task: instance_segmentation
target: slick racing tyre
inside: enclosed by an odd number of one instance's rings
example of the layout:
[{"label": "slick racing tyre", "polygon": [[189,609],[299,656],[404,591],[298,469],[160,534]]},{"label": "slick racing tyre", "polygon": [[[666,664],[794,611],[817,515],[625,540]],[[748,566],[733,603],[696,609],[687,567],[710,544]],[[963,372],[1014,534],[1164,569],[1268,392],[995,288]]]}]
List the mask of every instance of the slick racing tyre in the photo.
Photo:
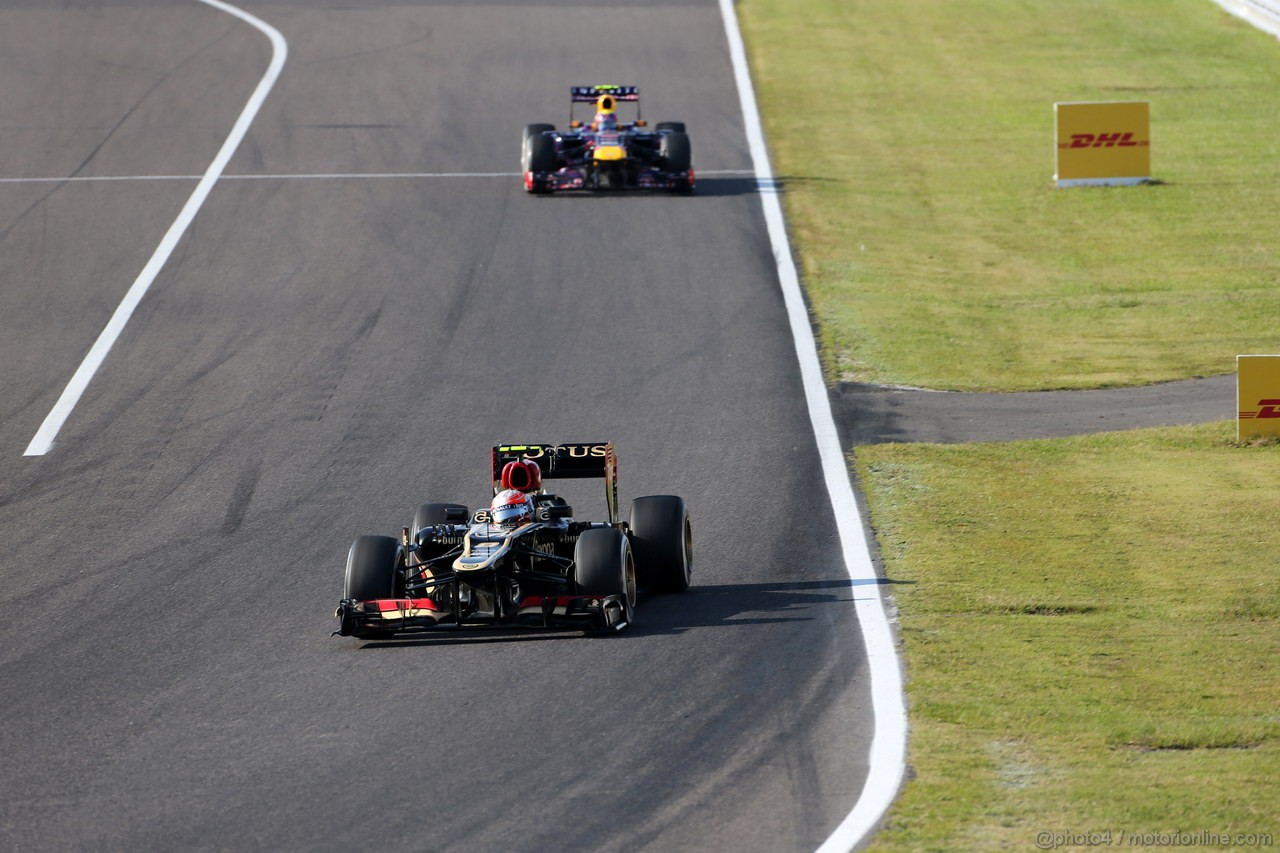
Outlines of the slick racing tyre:
[{"label": "slick racing tyre", "polygon": [[638,576],[641,583],[661,592],[683,592],[690,586],[693,551],[691,523],[685,502],[680,497],[668,495],[639,497],[632,502],[629,524]]},{"label": "slick racing tyre", "polygon": [[[586,530],[578,539],[575,550],[574,580],[579,594],[620,596],[623,606],[623,620],[627,624],[633,624],[637,591],[635,565],[628,539],[621,531],[612,528]],[[607,626],[601,625],[602,631]]]},{"label": "slick racing tyre", "polygon": [[[525,168],[526,175],[530,173],[553,173],[558,169],[557,156],[554,139],[550,135],[541,134],[528,137],[528,151]],[[530,186],[529,191],[533,193],[551,193],[551,186]]]},{"label": "slick racing tyre", "polygon": [[[470,510],[464,505],[449,503],[424,503],[417,508],[410,529],[410,542],[416,544],[417,532],[426,527],[451,523],[465,523],[470,517]],[[451,546],[437,544],[430,541],[421,547],[415,548],[418,561],[424,561],[443,556],[450,550]],[[462,516],[449,519],[451,509],[455,516]]]},{"label": "slick racing tyre", "polygon": [[[416,510],[410,530],[410,535],[414,536],[422,527],[451,523],[464,523],[470,516],[469,509],[464,505],[449,503],[424,503]],[[448,510],[460,511],[463,517],[459,519],[449,519]]]},{"label": "slick racing tyre", "polygon": [[[691,142],[687,134],[683,132],[675,131],[661,135],[659,142],[659,154],[665,171],[669,173],[688,173],[692,168]],[[686,193],[692,191],[692,181],[686,181],[674,188],[676,191]]]},{"label": "slick racing tyre", "polygon": [[674,131],[682,133],[687,133],[685,122],[670,121],[668,122],[660,122],[656,124],[655,131],[659,133],[666,131]]},{"label": "slick racing tyre", "polygon": [[[345,573],[343,598],[364,601],[376,599],[401,598],[404,594],[403,564],[404,558],[401,543],[394,538],[382,536],[365,535],[357,538],[350,549]],[[367,629],[350,631],[351,635],[366,640],[381,639],[393,636],[388,632]]]},{"label": "slick racing tyre", "polygon": [[403,596],[403,555],[401,543],[392,537],[365,535],[357,538],[349,550],[344,583],[344,599],[366,600],[396,598]]},{"label": "slick racing tyre", "polygon": [[687,172],[691,167],[692,161],[690,140],[687,134],[682,132],[673,132],[662,135],[659,144],[659,153],[663,161],[665,170],[671,172]]},{"label": "slick racing tyre", "polygon": [[546,132],[554,130],[554,125],[547,123],[536,123],[525,126],[522,138],[521,163],[521,171],[530,171],[529,159],[530,140],[535,137],[543,135]]}]

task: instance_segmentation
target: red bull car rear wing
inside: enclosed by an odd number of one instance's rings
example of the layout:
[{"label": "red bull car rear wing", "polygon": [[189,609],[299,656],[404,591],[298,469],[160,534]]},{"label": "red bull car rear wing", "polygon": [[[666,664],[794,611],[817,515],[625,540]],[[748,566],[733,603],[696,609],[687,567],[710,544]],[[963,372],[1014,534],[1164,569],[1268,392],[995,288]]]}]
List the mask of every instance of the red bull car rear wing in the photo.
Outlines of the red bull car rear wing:
[{"label": "red bull car rear wing", "polygon": [[605,480],[606,500],[611,524],[618,524],[617,477],[617,462],[613,444],[609,442],[554,444],[539,443],[498,445],[492,448],[492,476],[495,495],[500,489],[502,468],[510,461],[526,460],[538,464],[543,480],[601,478]]},{"label": "red bull car rear wing", "polygon": [[640,100],[638,86],[595,85],[597,86],[571,86],[571,98],[573,102],[596,102],[600,96],[609,95],[613,97],[615,101],[631,102]]}]

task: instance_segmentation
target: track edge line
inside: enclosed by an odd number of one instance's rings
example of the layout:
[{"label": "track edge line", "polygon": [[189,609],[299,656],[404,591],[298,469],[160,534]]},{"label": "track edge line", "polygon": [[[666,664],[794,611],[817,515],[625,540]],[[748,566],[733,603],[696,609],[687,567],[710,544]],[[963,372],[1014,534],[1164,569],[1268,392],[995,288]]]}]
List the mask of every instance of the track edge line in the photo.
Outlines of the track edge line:
[{"label": "track edge line", "polygon": [[[777,193],[759,193],[801,371],[809,414],[836,523],[846,567],[852,585],[873,585],[877,595],[855,599],[856,613],[867,653],[874,721],[866,782],[852,809],[817,850],[821,853],[852,850],[871,835],[896,797],[905,776],[907,721],[902,671],[879,577],[873,561],[864,525],[833,417],[813,331],[786,230],[785,221]],[[774,181],[733,0],[718,0],[725,30],[757,182],[762,188],[772,186]]]}]

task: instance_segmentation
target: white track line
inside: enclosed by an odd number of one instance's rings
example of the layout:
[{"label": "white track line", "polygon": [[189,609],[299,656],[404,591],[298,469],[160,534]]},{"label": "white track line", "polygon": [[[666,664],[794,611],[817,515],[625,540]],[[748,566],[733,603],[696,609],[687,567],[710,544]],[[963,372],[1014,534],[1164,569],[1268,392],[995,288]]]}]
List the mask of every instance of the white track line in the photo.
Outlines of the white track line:
[{"label": "white track line", "polygon": [[1256,28],[1280,38],[1280,0],[1212,0],[1219,6],[1229,13],[1247,22]]},{"label": "white track line", "polygon": [[[809,318],[788,239],[778,195],[762,191],[761,200],[798,357],[810,417],[839,534],[846,568],[856,590],[865,588],[873,594],[855,597],[855,609],[868,655],[874,722],[867,780],[851,811],[819,849],[819,853],[850,850],[870,835],[895,797],[904,776],[907,725],[902,678],[895,642],[837,432]],[[763,189],[774,187],[774,183],[744,48],[732,0],[719,0],[757,179]]]},{"label": "white track line", "polygon": [[197,0],[240,19],[266,35],[271,42],[273,54],[269,67],[252,94],[219,151],[149,260],[132,285],[24,452],[25,456],[43,456],[52,448],[54,440],[124,328],[134,311],[182,237],[227,165],[280,74],[287,56],[287,44],[281,33],[263,21],[221,0]]},{"label": "white track line", "polygon": [[[519,178],[524,173],[516,172],[391,172],[387,173],[310,173],[286,174],[220,175],[221,181],[253,180],[329,180],[352,179],[425,179],[448,178]],[[117,182],[124,181],[193,181],[202,179],[200,175],[136,175],[132,176],[101,176],[0,178],[0,184]],[[736,169],[698,170],[698,176],[750,176],[755,174],[754,170]]]}]

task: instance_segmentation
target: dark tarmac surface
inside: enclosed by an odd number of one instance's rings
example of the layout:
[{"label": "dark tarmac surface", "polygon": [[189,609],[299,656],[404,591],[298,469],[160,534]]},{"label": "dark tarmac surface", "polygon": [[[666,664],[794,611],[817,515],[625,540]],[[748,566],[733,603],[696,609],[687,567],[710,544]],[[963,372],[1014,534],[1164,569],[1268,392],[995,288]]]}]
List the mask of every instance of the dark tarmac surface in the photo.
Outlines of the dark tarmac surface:
[{"label": "dark tarmac surface", "polygon": [[[845,817],[861,790],[872,729],[864,652],[841,556],[754,183],[709,173],[751,167],[718,6],[706,2],[244,2],[289,39],[287,65],[222,180],[218,183],[45,457],[23,457],[23,450],[195,185],[140,177],[203,173],[270,61],[269,40],[226,14],[188,0],[0,1],[0,178],[122,178],[71,183],[0,182],[0,578],[0,850],[813,851]],[[488,447],[501,441],[615,440],[623,507],[640,494],[681,493],[692,507],[697,552],[691,593],[642,600],[636,630],[610,638],[498,632],[381,645],[331,637],[346,551],[357,534],[398,532],[421,500],[488,501]],[[641,86],[648,119],[690,122],[699,194],[528,198],[514,172],[524,124],[567,119],[569,85],[606,81]],[[564,490],[585,518],[604,511],[601,491]],[[361,178],[341,174],[448,173],[478,176]]]},{"label": "dark tarmac surface", "polygon": [[1060,437],[1136,428],[1193,424],[1235,418],[1236,376],[1227,375],[1133,388],[1051,392],[987,393],[941,392],[890,388],[842,382],[831,394],[833,408],[845,447],[894,442],[962,443]]}]

